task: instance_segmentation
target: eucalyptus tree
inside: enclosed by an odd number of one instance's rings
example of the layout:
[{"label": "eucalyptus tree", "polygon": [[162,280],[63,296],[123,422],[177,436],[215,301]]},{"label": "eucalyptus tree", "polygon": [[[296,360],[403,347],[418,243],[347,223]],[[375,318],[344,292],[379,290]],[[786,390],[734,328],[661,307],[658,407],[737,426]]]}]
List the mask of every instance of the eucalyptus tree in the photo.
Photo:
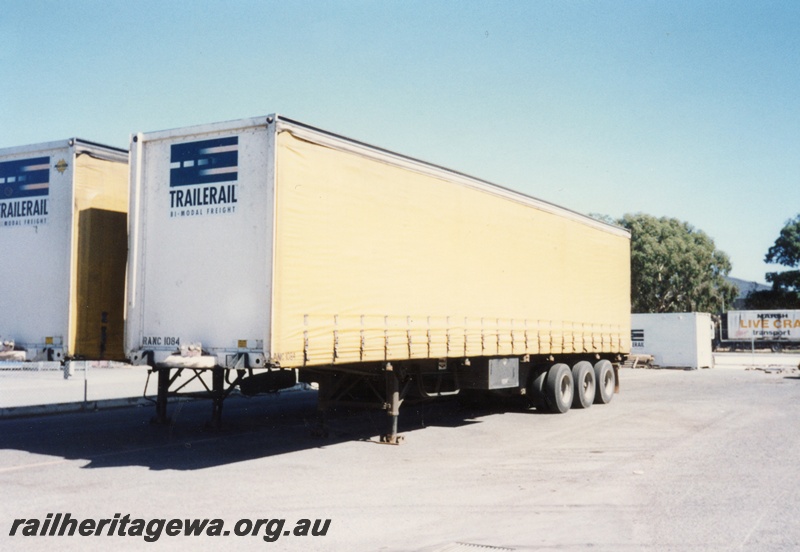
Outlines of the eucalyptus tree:
[{"label": "eucalyptus tree", "polygon": [[632,311],[636,313],[707,312],[720,313],[730,306],[738,293],[737,287],[725,280],[732,268],[728,254],[716,249],[714,242],[707,234],[687,223],[673,218],[658,218],[644,214],[626,214],[617,223],[631,231],[631,259]]},{"label": "eucalyptus tree", "polygon": [[800,308],[800,214],[787,221],[773,244],[769,249],[764,259],[766,263],[784,265],[788,270],[769,272],[765,275],[767,281],[772,283],[772,289],[754,292],[749,295],[746,300],[746,307],[754,309],[795,309]]}]

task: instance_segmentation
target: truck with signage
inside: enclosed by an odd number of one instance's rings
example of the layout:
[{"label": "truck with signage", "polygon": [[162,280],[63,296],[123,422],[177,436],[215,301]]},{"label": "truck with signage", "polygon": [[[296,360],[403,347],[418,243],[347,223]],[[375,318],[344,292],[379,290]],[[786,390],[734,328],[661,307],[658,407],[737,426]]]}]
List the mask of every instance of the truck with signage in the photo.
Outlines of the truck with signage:
[{"label": "truck with signage", "polygon": [[721,343],[732,348],[770,348],[777,351],[787,347],[800,347],[800,310],[741,310],[728,312],[722,317],[721,334]]},{"label": "truck with signage", "polygon": [[158,376],[157,420],[166,420],[167,398],[181,391],[188,380],[205,380],[217,422],[226,396],[236,388],[245,394],[281,389],[303,382],[318,384],[320,413],[340,404],[370,404],[386,410],[389,422],[383,442],[396,443],[399,406],[406,399],[428,399],[461,393],[498,395],[556,412],[610,401],[617,385],[616,368],[630,347],[630,236],[628,231],[497,185],[276,115],[131,136],[131,203],[126,336],[126,350],[132,363],[149,365]]},{"label": "truck with signage", "polygon": [[127,253],[128,158],[126,150],[74,138],[68,140],[0,149],[0,332],[0,363],[63,363],[66,359],[123,360],[125,274]]}]

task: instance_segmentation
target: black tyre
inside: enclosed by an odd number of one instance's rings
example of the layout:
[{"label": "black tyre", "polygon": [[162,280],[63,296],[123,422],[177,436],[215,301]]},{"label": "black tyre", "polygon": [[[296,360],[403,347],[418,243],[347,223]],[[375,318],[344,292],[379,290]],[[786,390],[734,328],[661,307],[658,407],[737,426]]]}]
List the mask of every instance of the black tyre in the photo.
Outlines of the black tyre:
[{"label": "black tyre", "polygon": [[594,402],[598,404],[608,404],[612,399],[614,394],[616,383],[615,373],[611,362],[607,360],[600,360],[594,365],[594,369],[596,386],[596,390]]},{"label": "black tyre", "polygon": [[574,396],[572,404],[572,408],[588,408],[593,404],[596,394],[595,373],[593,367],[589,361],[580,361],[573,366],[572,371],[574,390]]},{"label": "black tyre", "polygon": [[548,372],[544,370],[539,372],[535,372],[530,376],[527,388],[527,395],[529,405],[539,411],[545,411],[549,409],[545,398],[544,389],[545,382]]},{"label": "black tyre", "polygon": [[548,370],[544,385],[544,394],[550,411],[556,413],[564,413],[568,411],[572,405],[574,393],[574,389],[572,373],[568,365],[559,363],[554,365]]}]

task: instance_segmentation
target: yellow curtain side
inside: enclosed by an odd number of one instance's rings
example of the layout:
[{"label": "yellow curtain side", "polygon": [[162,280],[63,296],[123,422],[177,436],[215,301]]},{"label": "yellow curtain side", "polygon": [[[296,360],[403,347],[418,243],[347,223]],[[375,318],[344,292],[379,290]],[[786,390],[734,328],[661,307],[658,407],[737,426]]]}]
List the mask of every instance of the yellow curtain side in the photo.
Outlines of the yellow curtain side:
[{"label": "yellow curtain side", "polygon": [[307,142],[283,132],[278,137],[275,279],[272,353],[286,366],[414,358],[627,350],[630,321],[629,239],[483,191],[351,153]]}]

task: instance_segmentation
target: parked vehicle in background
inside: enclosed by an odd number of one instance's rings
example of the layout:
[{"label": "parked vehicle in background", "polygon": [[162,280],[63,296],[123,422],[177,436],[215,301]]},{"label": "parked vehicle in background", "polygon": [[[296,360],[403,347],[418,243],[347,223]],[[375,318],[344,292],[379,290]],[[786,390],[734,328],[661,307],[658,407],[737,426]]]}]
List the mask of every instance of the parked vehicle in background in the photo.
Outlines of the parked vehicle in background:
[{"label": "parked vehicle in background", "polygon": [[0,249],[3,253],[0,263],[0,362],[62,362],[69,359],[120,360],[125,358],[123,343],[127,246],[128,168],[127,151],[74,138],[67,140],[10,148],[0,149]]},{"label": "parked vehicle in background", "polygon": [[721,344],[734,349],[769,348],[776,352],[786,348],[800,347],[800,310],[739,310],[727,312],[722,318],[721,333]]}]

